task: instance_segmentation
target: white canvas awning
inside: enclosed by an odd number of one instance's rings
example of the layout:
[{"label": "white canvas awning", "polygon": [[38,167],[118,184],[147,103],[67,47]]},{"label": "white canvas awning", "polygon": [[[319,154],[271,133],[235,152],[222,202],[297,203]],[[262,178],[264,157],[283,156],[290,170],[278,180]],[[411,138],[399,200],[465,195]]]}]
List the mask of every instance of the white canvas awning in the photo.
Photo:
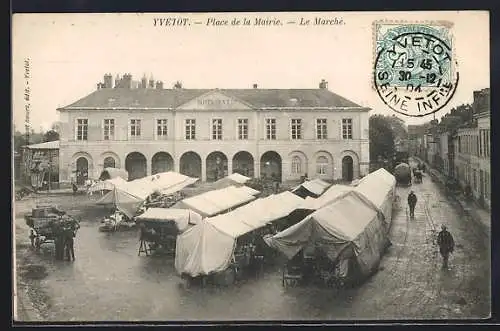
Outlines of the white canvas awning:
[{"label": "white canvas awning", "polygon": [[282,193],[257,200],[225,214],[204,219],[202,223],[187,231],[177,238],[177,247],[182,247],[178,254],[176,251],[176,268],[179,273],[185,273],[195,276],[225,270],[229,265],[233,252],[238,237],[262,227],[271,222],[287,216],[297,209],[301,208],[304,200],[287,191]]},{"label": "white canvas awning", "polygon": [[187,208],[195,211],[206,217],[213,216],[251,201],[255,199],[254,195],[250,194],[247,188],[230,186],[226,188],[211,191],[188,198],[181,201],[174,206],[177,208]]},{"label": "white canvas awning", "polygon": [[292,192],[302,196],[305,194],[301,191],[306,191],[306,196],[313,196],[317,197],[323,194],[327,188],[331,186],[332,185],[318,178],[316,179],[310,180],[303,183],[293,189],[292,188]]},{"label": "white canvas awning", "polygon": [[314,212],[298,223],[271,237],[265,239],[266,243],[282,252],[289,258],[295,256],[298,252],[312,244],[319,245],[333,262],[346,248],[351,249],[362,272],[366,275],[379,263],[388,239],[383,225],[382,216],[378,208],[361,194],[355,191],[349,191],[332,203]]},{"label": "white canvas awning", "polygon": [[176,223],[179,230],[181,232],[185,231],[190,225],[195,225],[201,222],[202,216],[195,212],[191,210],[184,209],[162,208],[149,208],[146,212],[136,217],[136,222],[168,222],[173,221]]},{"label": "white canvas awning", "polygon": [[310,197],[305,197],[305,204],[309,209],[316,210],[321,208],[331,203],[347,192],[352,191],[353,187],[345,185],[332,185],[329,189],[325,191],[322,195],[316,198]]},{"label": "white canvas awning", "polygon": [[381,210],[384,216],[384,220],[386,225],[386,230],[388,231],[390,227],[392,219],[392,213],[394,197],[396,186],[396,179],[393,175],[383,168],[381,168],[374,172],[373,172],[361,179],[355,190],[362,194]]},{"label": "white canvas awning", "polygon": [[93,192],[105,190],[112,190],[116,187],[114,186],[121,187],[128,182],[121,177],[117,177],[103,181],[99,181],[95,183],[90,187],[89,187],[87,191],[90,192],[88,193]]}]

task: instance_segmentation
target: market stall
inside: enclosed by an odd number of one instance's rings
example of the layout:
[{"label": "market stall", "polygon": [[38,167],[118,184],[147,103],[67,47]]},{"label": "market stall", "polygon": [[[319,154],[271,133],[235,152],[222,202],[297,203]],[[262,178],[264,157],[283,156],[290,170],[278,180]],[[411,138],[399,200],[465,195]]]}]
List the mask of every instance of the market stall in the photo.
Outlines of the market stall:
[{"label": "market stall", "polygon": [[136,217],[135,220],[141,230],[139,254],[144,253],[148,255],[153,252],[161,250],[167,253],[175,253],[176,238],[181,233],[193,226],[200,223],[202,219],[201,215],[191,210],[181,209],[150,208],[144,213]]},{"label": "market stall", "polygon": [[307,181],[292,189],[291,192],[303,198],[310,197],[316,198],[322,195],[331,185],[331,184],[324,181],[318,178],[311,180]]},{"label": "market stall", "polygon": [[389,231],[392,220],[393,202],[394,202],[396,186],[396,180],[394,176],[385,169],[381,168],[363,178],[355,189],[358,192],[362,194],[367,198],[382,211],[387,232]]},{"label": "market stall", "polygon": [[129,176],[128,172],[124,169],[108,167],[101,172],[99,179],[101,181],[103,181],[111,179],[120,178],[124,180],[124,181],[128,181],[129,177]]},{"label": "market stall", "polygon": [[128,217],[131,218],[135,216],[138,210],[151,195],[159,195],[162,199],[173,195],[181,190],[185,187],[194,183],[199,179],[190,177],[174,172],[166,172],[127,182],[113,185],[113,189],[96,202],[99,205],[113,205]]},{"label": "market stall", "polygon": [[[298,279],[304,280],[310,277],[325,284],[336,284],[353,283],[366,277],[376,270],[386,247],[388,241],[383,220],[384,216],[380,209],[358,191],[347,191],[331,203],[311,214],[298,223],[271,237],[265,238],[267,244],[283,253],[289,260],[284,269],[283,278],[283,283],[287,284],[292,279],[295,283]],[[313,252],[306,255],[306,251]]]},{"label": "market stall", "polygon": [[255,192],[259,192],[247,187],[239,187],[231,186],[226,188],[207,192],[188,198],[182,200],[175,204],[172,208],[189,209],[195,211],[204,217],[211,217],[231,210],[239,207],[255,199]]},{"label": "market stall", "polygon": [[[271,225],[289,217],[297,210],[302,208],[303,199],[287,191],[279,194],[256,200],[231,212],[213,217],[204,219],[201,223],[189,229],[178,236],[175,266],[179,274],[190,277],[213,275],[230,272],[229,278],[234,280],[238,273],[256,261],[262,262],[264,252],[260,249],[266,249],[265,245],[260,245],[259,241],[267,233],[272,234],[275,230]],[[296,222],[304,217],[300,215],[295,217]],[[286,220],[284,226],[288,226]]]}]

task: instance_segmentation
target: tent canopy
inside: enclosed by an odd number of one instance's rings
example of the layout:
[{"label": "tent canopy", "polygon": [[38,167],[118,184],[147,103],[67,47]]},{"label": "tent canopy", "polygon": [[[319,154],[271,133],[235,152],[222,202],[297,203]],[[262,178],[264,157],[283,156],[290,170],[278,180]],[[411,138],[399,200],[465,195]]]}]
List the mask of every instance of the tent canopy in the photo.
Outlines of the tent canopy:
[{"label": "tent canopy", "polygon": [[250,178],[237,173],[234,173],[226,177],[220,179],[213,183],[212,182],[212,187],[215,189],[220,189],[225,188],[231,186],[241,186],[245,184]]},{"label": "tent canopy", "polygon": [[202,221],[202,216],[197,213],[193,211],[184,209],[162,208],[149,208],[146,212],[136,217],[136,222],[152,222],[156,223],[171,222],[175,222],[179,231],[182,232],[186,230],[190,225],[195,225]]},{"label": "tent canopy", "polygon": [[96,203],[100,205],[107,205],[111,204],[115,206],[118,210],[124,213],[127,217],[132,218],[143,201],[144,200],[127,192],[116,186],[112,190],[105,195],[99,200]]},{"label": "tent canopy", "polygon": [[191,184],[197,181],[199,179],[190,177],[174,172],[166,172],[116,185],[116,180],[113,189],[96,202],[101,205],[110,204],[114,204],[119,210],[123,212],[129,217],[134,216],[137,209],[144,200],[155,191],[160,191],[161,193],[168,192],[168,194],[174,193]]},{"label": "tent canopy", "polygon": [[387,241],[386,235],[382,221],[383,217],[376,206],[361,194],[355,191],[349,191],[330,204],[316,211],[305,218],[300,222],[269,238],[265,238],[266,243],[284,253],[290,259],[304,248],[312,244],[321,248],[331,260],[335,261],[346,248],[351,250],[364,274],[369,273],[379,262]]},{"label": "tent canopy", "polygon": [[302,197],[310,196],[315,197],[317,197],[323,194],[327,188],[331,186],[332,185],[318,178],[316,179],[310,180],[305,182],[298,186],[293,189],[292,188],[292,192]]},{"label": "tent canopy", "polygon": [[396,178],[389,172],[383,168],[381,168],[376,171],[371,173],[363,178],[355,189],[358,192],[362,194],[366,197],[380,209],[384,215],[384,219],[387,225],[390,225],[392,217],[392,210],[396,184]]},{"label": "tent canopy", "polygon": [[165,194],[172,194],[194,183],[199,179],[190,177],[174,172],[165,172],[130,181],[119,188],[130,194],[139,198],[144,199],[156,191]]},{"label": "tent canopy", "polygon": [[103,181],[99,181],[95,183],[90,187],[89,186],[88,192],[93,192],[105,190],[113,190],[115,186],[120,187],[125,186],[123,185],[127,183],[126,180],[121,177],[114,177],[116,178],[108,179]]},{"label": "tent canopy", "polygon": [[212,216],[233,208],[240,206],[255,199],[255,196],[249,193],[248,188],[231,186],[226,188],[207,192],[188,198],[184,199],[176,204],[173,208],[191,209],[197,212],[203,216]]},{"label": "tent canopy", "polygon": [[236,239],[245,234],[262,227],[271,222],[287,216],[297,209],[301,208],[303,199],[287,191],[279,194],[256,200],[229,213],[205,219],[199,224],[191,228],[177,238],[177,243],[175,263],[176,269],[181,274],[186,273],[192,276],[225,270],[229,266],[236,243]]},{"label": "tent canopy", "polygon": [[116,177],[120,177],[126,181],[128,180],[128,173],[125,169],[115,168],[108,167],[103,170],[100,175],[99,178],[104,180],[118,178]]},{"label": "tent canopy", "polygon": [[325,191],[322,195],[316,198],[310,197],[306,197],[305,204],[308,208],[313,210],[317,210],[329,204],[347,192],[354,190],[352,186],[342,185],[333,185]]}]

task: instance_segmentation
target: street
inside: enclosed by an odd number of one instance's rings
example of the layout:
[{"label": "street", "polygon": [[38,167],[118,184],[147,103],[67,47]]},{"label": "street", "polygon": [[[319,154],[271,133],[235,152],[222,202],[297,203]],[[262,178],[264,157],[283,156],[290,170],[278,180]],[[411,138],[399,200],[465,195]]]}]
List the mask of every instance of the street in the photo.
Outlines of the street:
[{"label": "street", "polygon": [[[337,290],[313,287],[282,288],[280,266],[267,270],[258,278],[252,278],[227,288],[186,286],[175,271],[172,258],[138,256],[138,235],[135,231],[111,233],[98,232],[99,222],[106,212],[88,200],[87,196],[56,195],[25,199],[16,203],[16,230],[18,286],[22,308],[19,312],[19,319],[53,321],[152,321],[197,320],[303,320],[424,319],[451,319],[488,318],[490,313],[490,240],[477,228],[477,224],[460,215],[456,206],[446,198],[429,176],[424,176],[422,184],[415,184],[410,188],[398,187],[396,192],[400,197],[399,208],[394,212],[391,236],[392,245],[382,260],[379,271],[358,288]],[[70,214],[80,215],[82,222],[75,243],[76,262],[54,261],[52,244],[42,245],[40,252],[31,251],[23,215],[38,203],[54,203]],[[446,224],[455,239],[456,248],[450,259],[450,270],[443,270],[435,239],[441,224]],[[406,198],[410,189],[414,190],[418,199],[414,220],[408,219]],[[27,310],[28,305],[33,305],[35,310]]]}]

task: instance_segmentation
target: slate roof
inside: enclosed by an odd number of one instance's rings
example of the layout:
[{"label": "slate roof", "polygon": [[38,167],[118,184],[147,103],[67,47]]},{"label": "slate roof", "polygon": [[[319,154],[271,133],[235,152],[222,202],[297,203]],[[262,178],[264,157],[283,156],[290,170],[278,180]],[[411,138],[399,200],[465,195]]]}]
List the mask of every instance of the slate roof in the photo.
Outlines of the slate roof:
[{"label": "slate roof", "polygon": [[67,106],[60,108],[60,110],[75,108],[152,108],[176,108],[202,95],[212,91],[217,91],[229,97],[233,97],[246,103],[256,108],[275,107],[351,107],[362,108],[361,106],[326,89],[219,89],[215,90],[211,89],[137,89],[115,88],[106,88],[97,90],[85,97]]}]

